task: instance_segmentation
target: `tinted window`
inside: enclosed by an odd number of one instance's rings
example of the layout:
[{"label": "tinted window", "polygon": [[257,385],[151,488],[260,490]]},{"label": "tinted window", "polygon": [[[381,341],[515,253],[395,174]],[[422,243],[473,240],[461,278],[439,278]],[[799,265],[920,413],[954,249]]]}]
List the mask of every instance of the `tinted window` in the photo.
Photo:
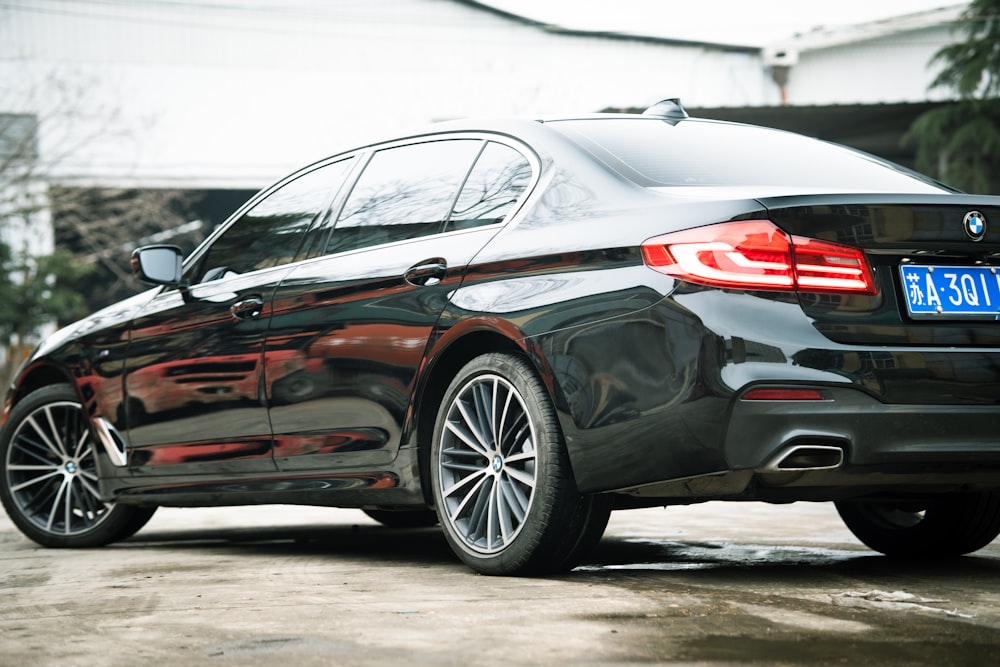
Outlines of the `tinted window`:
[{"label": "tinted window", "polygon": [[463,229],[502,222],[531,181],[531,168],[529,162],[517,150],[491,141],[480,156],[471,172],[453,209],[447,229]]},{"label": "tinted window", "polygon": [[199,282],[217,279],[231,273],[239,274],[289,263],[295,258],[304,233],[316,216],[324,210],[330,199],[342,183],[352,160],[347,159],[308,172],[283,185],[256,204],[214,241],[211,247],[194,272]]},{"label": "tinted window", "polygon": [[327,253],[340,252],[375,245],[414,238],[442,231],[459,191],[483,142],[478,140],[450,140],[410,145],[381,150],[374,154],[348,198],[328,244]]},{"label": "tinted window", "polygon": [[549,126],[567,135],[617,172],[643,186],[775,186],[798,187],[823,191],[941,192],[940,188],[874,158],[852,150],[792,133],[762,128],[704,121],[682,121],[674,124],[656,119],[601,119],[551,122]]}]

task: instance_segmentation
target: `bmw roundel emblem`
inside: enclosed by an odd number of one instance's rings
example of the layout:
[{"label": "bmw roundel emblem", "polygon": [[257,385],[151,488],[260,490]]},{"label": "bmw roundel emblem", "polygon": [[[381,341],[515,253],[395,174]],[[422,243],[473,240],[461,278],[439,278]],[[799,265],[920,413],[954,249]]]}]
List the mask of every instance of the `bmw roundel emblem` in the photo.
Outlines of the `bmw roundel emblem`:
[{"label": "bmw roundel emblem", "polygon": [[966,234],[974,241],[981,241],[984,237],[986,233],[986,219],[984,215],[977,211],[970,211],[965,215],[963,224]]}]

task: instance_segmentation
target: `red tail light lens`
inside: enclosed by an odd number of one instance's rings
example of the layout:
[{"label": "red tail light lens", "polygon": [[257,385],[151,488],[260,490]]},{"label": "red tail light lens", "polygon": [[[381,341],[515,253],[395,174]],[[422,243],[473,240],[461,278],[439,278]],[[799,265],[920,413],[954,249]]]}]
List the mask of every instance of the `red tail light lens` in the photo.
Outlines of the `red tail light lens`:
[{"label": "red tail light lens", "polygon": [[805,291],[830,292],[860,292],[874,295],[876,291],[873,274],[861,250],[852,247],[794,236],[792,237],[795,270],[798,289]]},{"label": "red tail light lens", "polygon": [[820,391],[812,389],[778,389],[759,388],[752,389],[744,394],[740,399],[751,401],[819,401],[824,399],[823,395]]},{"label": "red tail light lens", "polygon": [[826,292],[876,293],[874,278],[861,249],[797,236],[790,236],[768,220],[753,220],[708,226],[653,238],[643,244],[642,251],[645,263],[654,270],[689,282],[716,287],[739,289]]}]

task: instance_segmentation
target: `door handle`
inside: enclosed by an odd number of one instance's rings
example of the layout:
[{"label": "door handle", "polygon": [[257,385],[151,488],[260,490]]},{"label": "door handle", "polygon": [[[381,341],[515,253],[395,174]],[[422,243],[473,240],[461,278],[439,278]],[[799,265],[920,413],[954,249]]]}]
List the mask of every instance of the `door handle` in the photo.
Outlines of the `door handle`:
[{"label": "door handle", "polygon": [[264,300],[258,296],[252,296],[233,304],[230,308],[230,312],[233,318],[240,320],[246,320],[257,319],[263,311]]},{"label": "door handle", "polygon": [[437,285],[445,276],[447,272],[447,261],[443,258],[433,258],[422,261],[411,267],[405,272],[403,276],[407,283],[417,286],[430,286]]}]

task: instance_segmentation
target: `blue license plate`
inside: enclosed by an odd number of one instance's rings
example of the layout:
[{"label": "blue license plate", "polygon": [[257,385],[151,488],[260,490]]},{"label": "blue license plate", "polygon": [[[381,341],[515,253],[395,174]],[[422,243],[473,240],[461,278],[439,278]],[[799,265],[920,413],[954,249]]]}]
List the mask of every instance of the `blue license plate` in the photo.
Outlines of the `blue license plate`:
[{"label": "blue license plate", "polygon": [[1000,269],[993,267],[932,266],[907,264],[899,266],[908,312],[913,318],[944,318],[987,317],[1000,320]]}]

